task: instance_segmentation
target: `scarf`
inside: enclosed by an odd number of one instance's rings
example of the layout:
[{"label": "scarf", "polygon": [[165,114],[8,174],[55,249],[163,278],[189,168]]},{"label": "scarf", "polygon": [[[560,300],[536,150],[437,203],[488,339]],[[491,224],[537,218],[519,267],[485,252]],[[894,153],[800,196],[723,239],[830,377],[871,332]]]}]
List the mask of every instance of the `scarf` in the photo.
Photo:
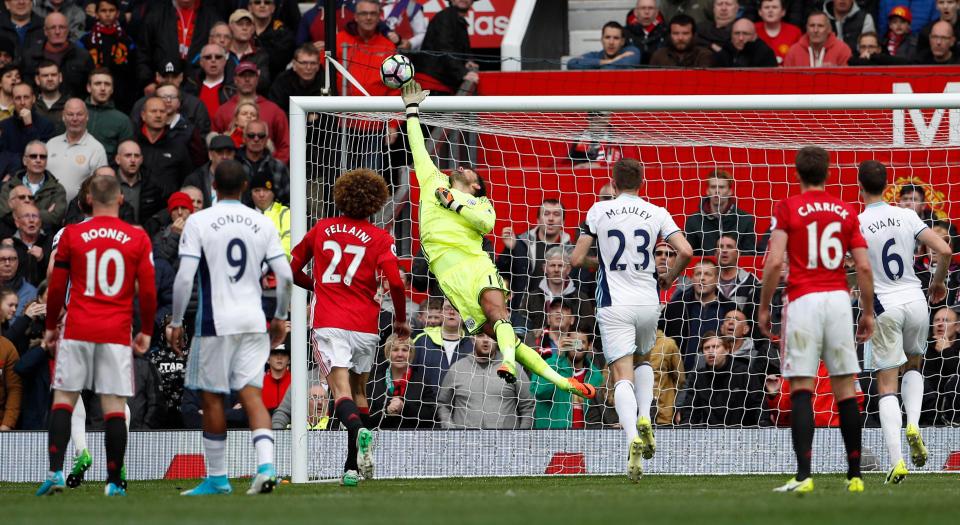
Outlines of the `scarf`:
[{"label": "scarf", "polygon": [[99,47],[103,45],[105,35],[111,36],[116,40],[125,40],[126,36],[122,27],[117,23],[111,26],[104,25],[99,22],[96,22],[90,34],[90,38],[91,44],[95,47]]},{"label": "scarf", "polygon": [[402,378],[398,379],[394,381],[389,370],[386,375],[385,379],[387,390],[387,395],[403,398],[412,373],[412,368],[408,366]]},{"label": "scarf", "polygon": [[887,36],[887,51],[889,55],[894,56],[896,55],[896,52],[905,39],[907,35],[898,35],[894,34],[892,30],[889,30]]}]

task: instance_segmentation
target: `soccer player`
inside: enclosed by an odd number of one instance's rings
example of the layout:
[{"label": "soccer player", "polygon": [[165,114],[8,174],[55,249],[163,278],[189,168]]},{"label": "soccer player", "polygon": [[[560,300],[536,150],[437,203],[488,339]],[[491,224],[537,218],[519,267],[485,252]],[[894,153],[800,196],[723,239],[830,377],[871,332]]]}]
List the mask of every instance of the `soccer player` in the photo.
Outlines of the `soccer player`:
[{"label": "soccer player", "polygon": [[[617,195],[616,199],[596,202],[588,212],[586,221],[571,258],[572,265],[597,269],[597,315],[605,358],[613,375],[615,408],[629,445],[627,473],[629,479],[637,483],[642,474],[642,458],[651,459],[655,453],[655,443],[650,416],[653,394],[654,373],[647,357],[655,341],[660,310],[658,287],[669,288],[686,267],[693,253],[692,247],[667,211],[639,197],[638,192],[643,182],[643,168],[638,160],[621,158],[613,167],[612,183]],[[678,254],[676,263],[658,278],[653,253],[659,239],[664,239]],[[600,260],[587,256],[596,240]]]},{"label": "soccer player", "polygon": [[[122,198],[118,178],[107,175],[94,175],[90,185],[93,219],[66,227],[60,237],[50,282],[44,344],[57,352],[53,383],[54,397],[49,430],[49,476],[37,492],[37,496],[61,492],[66,483],[63,474],[64,455],[71,432],[71,413],[82,389],[91,387],[99,395],[104,415],[107,473],[106,496],[125,496],[121,478],[127,438],[125,407],[127,397],[134,395],[132,350],[142,354],[149,348],[153,327],[153,322],[142,323],[141,330],[131,342],[135,284],[138,291],[141,319],[152,320],[156,309],[156,296],[151,242],[145,233],[117,218]],[[70,289],[69,313],[65,318],[62,339],[57,325],[66,300],[68,278]]]},{"label": "soccer player", "polygon": [[421,244],[429,262],[429,269],[436,277],[442,291],[460,314],[468,331],[472,334],[483,332],[497,340],[503,361],[496,373],[508,383],[516,381],[518,361],[530,371],[548,380],[567,392],[589,399],[596,397],[596,389],[573,378],[564,378],[549,366],[535,350],[518,341],[507,314],[506,298],[509,293],[491,260],[481,247],[483,236],[492,230],[495,220],[494,210],[486,195],[485,183],[474,170],[466,168],[455,170],[449,177],[436,168],[427,152],[418,116],[420,104],[430,92],[422,90],[417,82],[412,81],[402,87],[402,98],[406,106],[407,128],[420,194],[419,213]]},{"label": "soccer player", "polygon": [[907,414],[906,436],[911,450],[911,459],[916,466],[923,466],[928,456],[918,427],[925,381],[919,370],[926,347],[926,338],[929,327],[929,311],[919,279],[915,275],[912,262],[919,241],[937,253],[936,269],[929,286],[930,303],[942,302],[946,294],[945,281],[952,254],[950,246],[922,221],[912,209],[890,206],[882,198],[887,182],[887,171],[883,164],[872,159],[860,164],[858,177],[862,198],[866,206],[859,218],[861,232],[867,242],[871,265],[875,269],[874,276],[876,295],[876,331],[864,349],[864,368],[877,370],[880,421],[892,466],[886,478],[886,483],[900,484],[908,472],[902,458],[900,434],[901,424],[901,408],[897,398],[899,368],[905,364],[902,388],[903,403]]},{"label": "soccer player", "polygon": [[840,427],[848,460],[847,489],[851,492],[863,492],[863,484],[860,468],[861,424],[855,389],[855,376],[859,369],[853,330],[852,308],[843,264],[844,254],[851,251],[854,260],[861,312],[856,331],[857,340],[864,342],[872,336],[874,311],[873,283],[866,243],[860,232],[857,216],[849,205],[824,191],[824,185],[828,175],[829,155],[823,148],[808,146],[797,152],[795,165],[801,188],[801,194],[781,200],[775,207],[762,284],[758,323],[765,336],[773,338],[770,314],[771,300],[778,283],[785,252],[790,255],[786,289],[789,302],[784,311],[782,374],[791,381],[792,418],[792,438],[798,464],[797,476],[775,490],[779,492],[812,492],[811,461],[814,425],[811,401],[820,360],[826,364],[839,413]]},{"label": "soccer player", "polygon": [[[273,347],[283,341],[292,274],[272,220],[240,203],[240,198],[248,186],[243,166],[238,161],[227,160],[217,166],[213,183],[219,199],[214,206],[191,215],[185,224],[179,245],[180,266],[174,282],[172,318],[166,334],[174,350],[181,351],[183,318],[192,290],[195,276],[199,270],[199,303],[195,333],[187,364],[185,387],[201,391],[204,448],[207,478],[198,486],[181,494],[190,496],[232,493],[226,470],[226,423],[224,409],[224,396],[235,390],[249,420],[258,467],[248,494],[270,493],[276,485],[276,472],[273,462],[274,451],[270,417],[262,401],[261,392],[264,366]],[[277,302],[275,315],[266,334],[266,319],[261,306],[261,264],[265,260],[277,278]]]},{"label": "soccer player", "polygon": [[[294,280],[297,285],[314,292],[313,331],[314,354],[321,373],[325,375],[335,400],[334,410],[338,418],[348,428],[348,451],[341,482],[345,486],[356,486],[359,480],[358,471],[367,480],[374,476],[373,434],[362,425],[369,411],[365,392],[367,379],[379,346],[379,322],[380,305],[376,298],[379,281],[378,269],[390,283],[390,294],[396,309],[393,325],[394,334],[401,339],[409,338],[410,329],[406,322],[406,300],[393,237],[386,231],[371,224],[367,219],[382,208],[389,198],[388,188],[382,177],[368,169],[356,169],[345,173],[336,180],[333,191],[334,203],[342,215],[318,221],[292,252]],[[313,259],[313,279],[302,270]]]}]

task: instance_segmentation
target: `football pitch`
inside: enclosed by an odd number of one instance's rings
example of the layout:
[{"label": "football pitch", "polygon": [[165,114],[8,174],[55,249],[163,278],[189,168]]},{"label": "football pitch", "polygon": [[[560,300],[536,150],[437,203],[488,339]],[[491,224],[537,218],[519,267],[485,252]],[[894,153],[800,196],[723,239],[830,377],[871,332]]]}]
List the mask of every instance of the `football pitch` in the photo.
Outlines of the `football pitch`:
[{"label": "football pitch", "polygon": [[196,485],[190,480],[132,482],[127,498],[106,499],[102,494],[102,483],[90,483],[56,497],[40,498],[33,496],[35,485],[0,483],[3,523],[61,523],[69,525],[119,523],[151,524],[278,523],[414,523],[495,524],[506,523],[574,525],[591,524],[708,523],[712,525],[755,523],[775,525],[806,523],[821,525],[860,523],[906,525],[956,523],[960,493],[960,474],[910,475],[901,486],[884,486],[881,474],[866,475],[866,492],[857,495],[844,492],[843,475],[816,476],[816,492],[803,496],[771,493],[771,489],[785,481],[787,476],[648,476],[635,486],[622,477],[568,476],[564,477],[397,480],[369,481],[351,490],[334,484],[282,485],[271,495],[255,497],[244,496],[249,480],[232,480],[234,495],[191,499],[179,496],[178,491]]}]

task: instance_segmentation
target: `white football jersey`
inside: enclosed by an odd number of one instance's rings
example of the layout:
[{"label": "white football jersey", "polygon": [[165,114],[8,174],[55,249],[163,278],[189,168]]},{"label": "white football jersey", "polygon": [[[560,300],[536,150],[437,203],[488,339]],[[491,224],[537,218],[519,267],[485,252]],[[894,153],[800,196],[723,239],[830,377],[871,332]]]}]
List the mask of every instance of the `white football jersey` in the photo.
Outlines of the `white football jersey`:
[{"label": "white football jersey", "polygon": [[266,320],[261,305],[261,263],[278,258],[287,261],[275,227],[270,219],[236,201],[220,201],[216,205],[189,215],[180,238],[179,255],[183,257],[194,257],[199,259],[198,275],[199,279],[196,333],[202,336],[228,335],[244,333],[261,333],[266,331]]},{"label": "white football jersey", "polygon": [[872,268],[876,300],[881,308],[904,304],[917,300],[925,300],[920,281],[916,276],[913,267],[914,255],[917,243],[916,237],[928,227],[913,210],[892,206],[884,202],[879,202],[867,206],[859,216],[861,233],[867,242],[869,257]]},{"label": "white football jersey", "polygon": [[668,212],[663,208],[652,204],[637,196],[623,194],[612,200],[597,202],[588,211],[585,226],[587,233],[596,239],[600,266],[597,275],[598,282],[596,299],[598,307],[640,305],[659,305],[658,287],[654,251],[659,238],[665,239],[680,230]]}]

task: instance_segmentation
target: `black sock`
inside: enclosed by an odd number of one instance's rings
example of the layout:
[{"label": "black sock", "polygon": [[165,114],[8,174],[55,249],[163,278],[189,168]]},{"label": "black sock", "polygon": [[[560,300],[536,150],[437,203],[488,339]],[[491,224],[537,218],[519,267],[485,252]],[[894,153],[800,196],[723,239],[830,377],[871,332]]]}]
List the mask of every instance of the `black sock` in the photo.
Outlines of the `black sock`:
[{"label": "black sock", "polygon": [[337,417],[348,430],[348,450],[344,470],[358,470],[356,440],[359,431],[363,426],[357,407],[353,400],[345,397],[336,401],[335,406],[335,413]]},{"label": "black sock", "polygon": [[812,445],[814,432],[814,416],[812,406],[812,393],[804,389],[790,393],[792,406],[791,413],[791,421],[792,439],[797,461],[797,473],[796,480],[801,481],[809,477],[811,472]]},{"label": "black sock", "polygon": [[55,404],[52,408],[50,416],[48,438],[49,466],[50,471],[55,472],[63,470],[64,460],[67,445],[70,438],[72,413],[73,407],[67,404]]},{"label": "black sock", "polygon": [[127,441],[127,432],[124,412],[105,414],[104,418],[105,434],[105,443],[107,463],[107,482],[119,485],[121,481],[121,472],[123,464]]},{"label": "black sock", "polygon": [[358,413],[360,417],[361,421],[362,427],[369,429],[372,428],[370,415],[369,411],[369,407],[357,407]]},{"label": "black sock", "polygon": [[856,397],[852,397],[841,401],[837,404],[840,420],[840,429],[844,442],[847,455],[848,467],[847,479],[861,476],[861,443],[862,423]]}]

